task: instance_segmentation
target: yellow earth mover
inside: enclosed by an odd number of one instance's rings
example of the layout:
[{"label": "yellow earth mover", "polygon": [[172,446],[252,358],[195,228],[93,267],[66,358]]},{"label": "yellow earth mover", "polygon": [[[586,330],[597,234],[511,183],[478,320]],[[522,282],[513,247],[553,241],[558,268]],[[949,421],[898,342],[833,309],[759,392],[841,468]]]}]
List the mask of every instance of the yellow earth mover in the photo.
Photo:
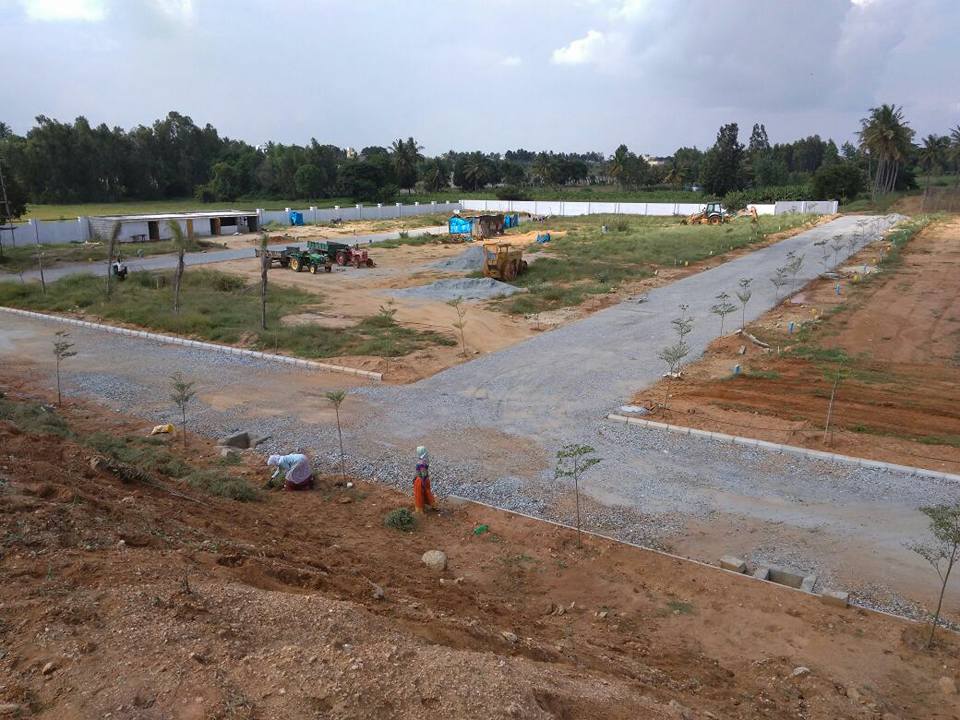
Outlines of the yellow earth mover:
[{"label": "yellow earth mover", "polygon": [[484,259],[483,272],[485,277],[506,281],[511,281],[527,269],[527,262],[522,259],[522,248],[513,246],[508,243],[487,243],[483,244]]},{"label": "yellow earth mover", "polygon": [[708,203],[703,211],[689,216],[680,222],[684,224],[696,225],[701,224],[720,224],[730,220],[730,216],[725,210],[720,203]]}]

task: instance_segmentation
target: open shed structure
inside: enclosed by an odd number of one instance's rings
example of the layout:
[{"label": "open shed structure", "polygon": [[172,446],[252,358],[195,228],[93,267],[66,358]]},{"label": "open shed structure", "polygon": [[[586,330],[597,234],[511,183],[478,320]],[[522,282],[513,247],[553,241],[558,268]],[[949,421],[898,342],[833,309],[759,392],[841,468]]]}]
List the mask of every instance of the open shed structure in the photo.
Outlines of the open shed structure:
[{"label": "open shed structure", "polygon": [[517,227],[519,220],[517,214],[510,214],[506,216],[502,213],[494,213],[492,214],[482,214],[467,216],[455,215],[451,216],[448,222],[448,230],[451,235],[470,235],[475,238],[487,238],[502,235],[507,227]]},{"label": "open shed structure", "polygon": [[165,240],[172,237],[170,222],[177,222],[187,237],[196,238],[257,232],[259,225],[257,212],[247,211],[223,210],[221,211],[147,214],[89,217],[90,236],[109,237],[116,223],[120,223],[120,242],[131,242]]}]

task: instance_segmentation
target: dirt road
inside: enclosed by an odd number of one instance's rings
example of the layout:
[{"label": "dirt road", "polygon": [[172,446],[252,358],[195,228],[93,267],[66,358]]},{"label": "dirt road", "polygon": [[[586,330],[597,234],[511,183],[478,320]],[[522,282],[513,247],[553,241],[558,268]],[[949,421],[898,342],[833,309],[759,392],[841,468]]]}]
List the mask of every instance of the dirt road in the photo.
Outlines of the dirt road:
[{"label": "dirt road", "polygon": [[[407,387],[364,387],[351,394],[343,408],[346,442],[357,472],[406,487],[409,480],[410,456],[415,445],[426,443],[433,451],[438,489],[569,521],[569,489],[552,481],[552,453],[561,442],[585,442],[594,446],[603,462],[588,474],[583,487],[593,500],[586,515],[590,526],[631,539],[666,545],[712,562],[732,550],[756,559],[819,572],[823,584],[857,590],[862,601],[901,610],[900,600],[885,596],[885,587],[913,599],[929,601],[933,586],[922,563],[902,543],[925,530],[917,506],[956,498],[957,487],[884,472],[859,470],[781,457],[694,439],[612,426],[601,418],[639,386],[653,381],[663,370],[656,353],[670,338],[670,321],[683,301],[697,322],[688,340],[696,356],[720,329],[706,310],[720,290],[732,291],[741,277],[757,277],[746,318],[757,317],[774,303],[774,288],[765,280],[790,252],[810,252],[816,240],[857,232],[857,217],[846,217],[651,292],[646,303],[628,302]],[[170,416],[165,379],[178,369],[197,381],[202,394],[193,421],[212,434],[240,426],[274,437],[264,449],[315,448],[323,461],[335,458],[331,412],[321,393],[344,379],[314,376],[292,385],[295,374],[266,365],[80,332],[75,335],[81,355],[71,360],[67,387],[162,420]],[[0,352],[12,361],[48,367],[50,326],[5,317]]]}]

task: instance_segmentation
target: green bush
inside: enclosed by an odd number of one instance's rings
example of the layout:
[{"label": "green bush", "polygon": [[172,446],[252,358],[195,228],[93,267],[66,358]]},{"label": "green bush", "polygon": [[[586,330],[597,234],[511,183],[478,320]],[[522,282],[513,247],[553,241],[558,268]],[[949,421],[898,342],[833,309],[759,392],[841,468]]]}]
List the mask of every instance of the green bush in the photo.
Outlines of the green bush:
[{"label": "green bush", "polygon": [[767,204],[779,201],[801,200],[818,199],[812,197],[812,191],[810,186],[803,184],[798,185],[770,186],[730,192],[723,197],[722,204],[728,210],[735,211],[743,209],[749,204]]},{"label": "green bush", "polygon": [[406,508],[397,508],[388,513],[384,519],[384,525],[404,532],[410,532],[414,530],[416,523],[414,515]]},{"label": "green bush", "polygon": [[520,188],[513,186],[503,186],[505,187],[498,188],[495,193],[496,199],[508,201],[524,201],[531,199],[530,193]]},{"label": "green bush", "polygon": [[99,452],[125,464],[134,465],[149,473],[157,473],[175,478],[181,478],[191,472],[191,466],[165,448],[166,440],[155,438],[119,437],[103,432],[97,432],[87,437],[85,443]]},{"label": "green bush", "polygon": [[825,200],[836,199],[843,202],[853,199],[863,191],[865,182],[863,173],[859,167],[850,162],[845,162],[819,168],[813,177],[812,190],[814,200]]},{"label": "green bush", "polygon": [[8,421],[22,431],[30,433],[49,434],[65,437],[70,433],[66,422],[52,410],[45,406],[35,403],[17,403],[0,398],[0,420]]},{"label": "green bush", "polygon": [[223,497],[242,502],[247,502],[259,500],[259,493],[243,479],[223,475],[217,470],[201,470],[193,472],[186,476],[185,480],[187,484],[194,488],[215,496]]},{"label": "green bush", "polygon": [[234,292],[244,288],[246,284],[243,277],[218,273],[212,277],[212,285],[215,290],[219,292]]}]

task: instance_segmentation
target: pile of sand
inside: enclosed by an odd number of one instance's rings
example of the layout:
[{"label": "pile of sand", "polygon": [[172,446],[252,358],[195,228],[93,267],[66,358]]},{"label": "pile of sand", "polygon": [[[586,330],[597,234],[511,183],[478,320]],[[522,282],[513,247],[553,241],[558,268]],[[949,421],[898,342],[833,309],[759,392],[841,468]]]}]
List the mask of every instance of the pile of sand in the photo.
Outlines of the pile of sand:
[{"label": "pile of sand", "polygon": [[483,268],[484,252],[481,245],[474,245],[469,247],[459,255],[455,257],[434,263],[431,267],[443,270],[458,271],[474,271]]}]

